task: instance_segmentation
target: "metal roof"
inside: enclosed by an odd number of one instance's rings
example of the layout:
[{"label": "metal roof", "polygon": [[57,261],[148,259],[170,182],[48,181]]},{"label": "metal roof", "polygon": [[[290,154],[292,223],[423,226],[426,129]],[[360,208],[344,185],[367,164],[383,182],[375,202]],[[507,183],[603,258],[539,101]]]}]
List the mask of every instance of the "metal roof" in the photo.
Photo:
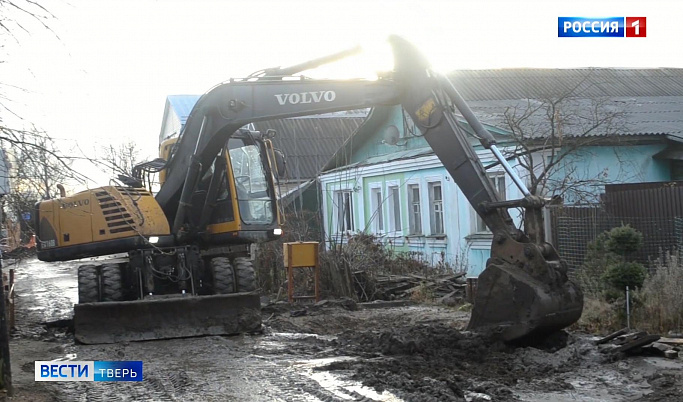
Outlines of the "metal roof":
[{"label": "metal roof", "polygon": [[575,96],[588,98],[597,97],[683,96],[683,69],[667,68],[635,69],[611,68],[559,69],[528,69],[455,70],[448,75],[465,99],[471,101],[541,98],[572,91]]},{"label": "metal roof", "polygon": [[[603,115],[610,114],[619,115],[620,128],[611,130],[623,136],[650,135],[666,135],[676,137],[683,136],[683,69],[663,68],[641,69],[588,68],[584,69],[511,69],[489,70],[457,70],[448,75],[475,113],[483,122],[505,129],[510,128],[505,118],[513,113],[518,116],[534,108],[548,105],[548,101],[565,97],[560,107],[563,112],[563,136],[584,135],[588,115],[598,107]],[[529,117],[524,123],[526,132],[535,132],[537,137],[542,137],[548,130],[548,118],[545,110],[541,109]],[[606,131],[600,129],[589,132],[593,136],[605,135]]]},{"label": "metal roof", "polygon": [[[609,134],[624,136],[656,135],[683,136],[683,96],[641,96],[637,97],[621,98],[573,99],[564,101],[559,108],[562,115],[562,128],[564,136],[603,136]],[[549,103],[534,99],[519,99],[517,100],[502,100],[472,101],[468,103],[479,119],[484,123],[509,130],[510,123],[506,120],[512,116],[512,121],[519,123],[526,133],[532,133],[537,137],[546,137],[550,127],[546,108]],[[597,110],[601,117],[613,116],[609,126],[610,132],[606,131],[607,125],[589,131],[590,125],[596,119],[590,115]],[[541,108],[522,121],[521,116],[537,107]]]},{"label": "metal roof", "polygon": [[200,97],[200,95],[170,95],[167,97],[167,101],[173,109],[175,113],[179,118],[182,126],[184,125],[188,117],[194,106]]},{"label": "metal roof", "polygon": [[[571,94],[560,106],[565,118],[562,122],[562,135],[568,137],[579,135],[605,136],[606,130],[588,130],[586,124],[592,119],[586,119],[592,108],[598,106],[603,113],[616,114],[615,123],[621,127],[617,130],[612,127],[612,133],[639,141],[644,137],[661,136],[667,139],[683,142],[683,69],[662,68],[644,69],[593,69],[510,69],[488,70],[455,70],[448,76],[482,123],[509,132],[509,126],[506,121],[506,113],[523,112],[543,105],[544,100],[555,99],[559,96]],[[350,154],[369,139],[382,121],[386,120],[389,113],[386,107],[375,107],[364,124],[325,167],[326,171],[347,165]],[[544,110],[540,110],[522,122],[526,132],[534,132],[534,137],[541,138],[548,133],[548,118]],[[392,160],[406,156],[398,153],[377,157]],[[361,164],[380,161],[371,158]]]}]

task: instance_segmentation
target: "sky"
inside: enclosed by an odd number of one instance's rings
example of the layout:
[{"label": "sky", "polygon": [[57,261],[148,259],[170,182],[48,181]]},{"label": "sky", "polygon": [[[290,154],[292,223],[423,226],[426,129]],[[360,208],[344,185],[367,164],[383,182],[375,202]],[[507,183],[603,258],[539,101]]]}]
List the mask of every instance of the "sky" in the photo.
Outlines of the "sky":
[{"label": "sky", "polygon": [[[142,157],[155,157],[166,96],[173,94],[199,94],[232,77],[242,77],[266,67],[291,65],[362,44],[369,55],[319,72],[330,78],[372,75],[374,70],[391,68],[389,51],[383,40],[390,34],[399,34],[418,45],[437,70],[527,67],[567,68],[572,67],[683,67],[683,5],[676,1],[613,1],[609,0],[515,1],[400,1],[251,0],[247,1],[49,0],[39,2],[55,16],[45,19],[51,31],[19,14],[19,18],[28,32],[15,28],[14,36],[0,35],[2,61],[0,65],[1,93],[12,101],[8,104],[21,120],[2,110],[3,123],[18,127],[34,124],[58,140],[64,152],[93,154],[106,145],[135,141]],[[643,16],[647,18],[647,38],[557,38],[557,18],[561,16],[586,17]],[[108,176],[82,161],[74,166],[93,179],[91,186],[107,184]]]}]

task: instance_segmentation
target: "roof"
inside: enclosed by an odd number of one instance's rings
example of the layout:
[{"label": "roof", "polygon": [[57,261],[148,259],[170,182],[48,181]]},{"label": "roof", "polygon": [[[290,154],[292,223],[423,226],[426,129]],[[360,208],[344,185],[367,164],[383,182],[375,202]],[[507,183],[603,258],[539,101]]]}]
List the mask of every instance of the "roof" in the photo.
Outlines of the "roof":
[{"label": "roof", "polygon": [[166,98],[168,102],[173,109],[175,113],[180,119],[181,125],[185,124],[188,117],[194,106],[200,97],[200,95],[170,95]]},{"label": "roof", "polygon": [[287,177],[291,179],[307,179],[316,177],[325,164],[351,135],[358,129],[365,119],[365,113],[355,113],[345,114],[335,113],[335,114],[311,116],[265,121],[254,123],[256,130],[263,132],[269,129],[274,129],[277,133],[273,140],[274,147],[281,150],[285,154],[287,162]]},{"label": "roof", "polygon": [[[666,136],[683,139],[683,96],[641,96],[627,98],[619,97],[599,99],[573,99],[564,102],[562,106],[565,115],[562,128],[564,136],[606,136],[605,126],[589,132],[586,123],[593,120],[587,116],[594,110],[600,110],[601,115],[606,118],[610,114],[615,115],[611,133],[621,136]],[[508,127],[505,115],[518,117],[514,120],[520,120],[519,116],[532,108],[548,104],[535,99],[471,101],[468,103],[479,119],[484,123],[504,129]],[[540,137],[549,130],[548,118],[544,109],[531,115],[523,124],[526,132],[535,132]]]},{"label": "roof", "polygon": [[538,98],[558,93],[565,93],[575,88],[574,93],[578,96],[587,98],[596,97],[683,96],[683,69],[667,68],[634,69],[612,68],[552,69],[528,69],[455,70],[448,75],[456,87],[466,100],[474,101]]},{"label": "roof", "polygon": [[[509,69],[487,70],[457,70],[447,74],[475,114],[488,129],[499,128],[501,132],[493,134],[503,142],[503,136],[497,136],[508,129],[505,112],[522,111],[543,105],[543,100],[552,99],[570,92],[572,96],[561,107],[571,117],[563,119],[562,136],[569,137],[586,133],[586,114],[597,104],[602,112],[618,115],[619,130],[611,130],[615,134],[632,137],[639,141],[643,138],[660,141],[660,137],[683,142],[683,69],[662,68],[646,69],[623,69],[613,68],[603,69],[588,68],[584,69]],[[389,114],[388,107],[380,106],[373,109],[366,122],[345,144],[335,155],[325,167],[326,171],[347,165],[352,151],[371,139],[377,129]],[[547,116],[542,110],[525,120],[525,132],[533,131],[539,139],[549,130]],[[358,163],[365,164],[382,160],[392,160],[403,158],[402,151],[389,155],[380,155]],[[607,132],[593,129],[588,135],[604,136]],[[459,119],[467,131],[469,126]]]},{"label": "roof", "polygon": [[[518,115],[525,111],[562,96],[570,95],[568,100],[563,103],[563,107],[573,109],[567,114],[577,118],[572,121],[564,121],[564,136],[583,135],[587,131],[580,121],[583,113],[587,113],[598,104],[603,113],[619,114],[621,127],[618,131],[620,135],[665,135],[677,138],[683,136],[683,69],[663,68],[641,69],[587,68],[583,69],[510,69],[488,70],[457,70],[448,75],[475,113],[483,122],[502,128],[506,128],[505,114],[517,110]],[[542,111],[528,119],[527,132],[532,125],[539,133],[543,133],[542,125],[547,125],[547,117]],[[588,134],[595,136],[605,135],[605,131],[597,130]]]}]

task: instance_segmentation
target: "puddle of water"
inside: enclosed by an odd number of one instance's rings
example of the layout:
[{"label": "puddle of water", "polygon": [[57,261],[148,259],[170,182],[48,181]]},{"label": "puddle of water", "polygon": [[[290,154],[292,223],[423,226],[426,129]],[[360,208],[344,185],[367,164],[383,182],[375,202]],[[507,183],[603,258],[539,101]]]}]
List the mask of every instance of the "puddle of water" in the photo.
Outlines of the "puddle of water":
[{"label": "puddle of water", "polygon": [[683,361],[676,359],[670,359],[651,357],[642,358],[644,362],[653,366],[657,368],[662,369],[681,370],[683,367]]},{"label": "puddle of water", "polygon": [[390,402],[399,402],[404,401],[386,390],[381,393],[378,393],[372,389],[364,386],[359,382],[343,379],[340,376],[327,371],[314,370],[315,368],[324,366],[334,362],[358,360],[357,358],[346,356],[339,356],[341,357],[324,358],[300,361],[294,363],[294,367],[299,369],[301,373],[317,382],[323,388],[341,398],[351,400],[357,400],[358,395],[377,401]]},{"label": "puddle of water", "polygon": [[298,341],[310,339],[329,341],[336,339],[336,336],[301,333],[272,333],[257,342],[257,347],[264,350],[271,351],[289,350],[292,347],[286,342],[293,341]]},{"label": "puddle of water", "polygon": [[585,373],[579,377],[565,379],[567,383],[572,384],[573,390],[561,391],[538,392],[534,391],[519,391],[514,393],[518,398],[524,401],[552,401],[565,402],[578,400],[592,402],[611,402],[622,401],[628,398],[634,398],[642,396],[650,392],[647,382],[630,380],[618,373],[613,371],[609,371],[596,375],[596,373]]},{"label": "puddle of water", "polygon": [[71,361],[76,360],[77,356],[77,354],[73,353],[68,353],[70,354],[66,354],[62,357],[55,359],[55,361]]},{"label": "puddle of water", "polygon": [[269,335],[273,337],[294,340],[298,340],[302,339],[313,338],[323,340],[333,340],[337,338],[336,336],[328,335],[324,335],[304,333],[284,333],[274,332]]}]

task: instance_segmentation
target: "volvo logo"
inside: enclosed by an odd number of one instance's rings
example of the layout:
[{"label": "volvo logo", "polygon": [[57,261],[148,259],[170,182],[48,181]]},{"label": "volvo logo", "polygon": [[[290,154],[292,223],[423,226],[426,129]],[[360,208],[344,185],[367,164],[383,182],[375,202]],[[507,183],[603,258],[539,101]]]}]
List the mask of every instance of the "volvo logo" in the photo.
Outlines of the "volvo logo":
[{"label": "volvo logo", "polygon": [[302,104],[319,103],[323,101],[328,102],[333,102],[336,98],[336,92],[331,90],[327,91],[322,91],[308,92],[285,94],[274,94],[280,106],[288,103],[293,105]]},{"label": "volvo logo", "polygon": [[62,202],[60,206],[63,209],[75,208],[89,205],[90,201],[89,199],[84,199],[80,200],[77,200],[65,202]]}]

